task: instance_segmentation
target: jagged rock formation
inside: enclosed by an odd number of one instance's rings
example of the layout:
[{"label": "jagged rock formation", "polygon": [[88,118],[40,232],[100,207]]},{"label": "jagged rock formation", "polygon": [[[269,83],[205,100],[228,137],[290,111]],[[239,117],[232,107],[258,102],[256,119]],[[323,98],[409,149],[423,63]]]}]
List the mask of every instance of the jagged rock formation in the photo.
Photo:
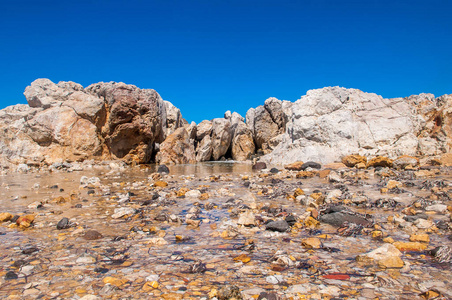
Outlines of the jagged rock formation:
[{"label": "jagged rock formation", "polygon": [[198,161],[220,160],[231,158],[239,161],[248,160],[258,154],[265,154],[261,159],[272,164],[284,164],[296,161],[334,162],[349,154],[357,154],[370,157],[382,154],[394,158],[401,155],[420,156],[432,156],[450,152],[452,145],[452,94],[436,98],[430,94],[415,95],[405,98],[385,99],[375,94],[367,93],[354,89],[331,87],[309,91],[294,103],[269,97],[262,106],[249,109],[244,118],[235,112],[226,111],[224,117],[189,124],[183,118],[180,110],[169,102],[163,100],[156,91],[114,82],[93,84],[85,88],[73,82],[61,82],[56,84],[47,79],[38,79],[25,89],[25,95],[29,105],[16,105],[0,110],[0,161],[3,166],[5,162],[35,164],[92,159],[121,159],[127,162],[192,163]]}]

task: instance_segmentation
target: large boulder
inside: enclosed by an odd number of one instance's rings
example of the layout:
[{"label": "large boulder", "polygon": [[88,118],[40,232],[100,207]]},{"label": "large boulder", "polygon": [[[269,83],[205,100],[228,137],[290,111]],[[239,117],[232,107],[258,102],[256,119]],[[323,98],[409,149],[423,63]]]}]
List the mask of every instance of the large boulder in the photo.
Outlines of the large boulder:
[{"label": "large boulder", "polygon": [[[425,122],[424,117],[416,113],[416,109],[404,98],[390,99],[385,99],[375,94],[365,93],[355,89],[348,89],[337,87],[326,88],[308,91],[307,95],[293,103],[287,125],[287,129],[281,142],[272,153],[264,157],[263,160],[278,164],[283,164],[301,160],[306,161],[310,160],[325,163],[339,161],[343,157],[351,153],[356,153],[366,156],[386,155],[391,157],[402,155],[416,155],[419,144],[417,135]],[[269,122],[270,126],[274,123]]]},{"label": "large boulder", "polygon": [[194,145],[190,138],[189,134],[185,128],[182,127],[177,129],[170,135],[167,138],[160,146],[160,152],[157,154],[156,159],[157,163],[164,164],[178,164],[195,163],[195,156]]},{"label": "large boulder", "polygon": [[255,109],[254,114],[255,114],[254,119],[254,131],[255,143],[257,148],[261,149],[266,147],[266,143],[272,138],[280,133],[278,125],[274,122],[269,112],[265,108],[264,106],[260,106]]},{"label": "large boulder", "polygon": [[196,161],[199,162],[208,161],[211,159],[212,153],[212,141],[210,135],[205,135],[203,139],[202,139],[200,143],[198,143],[196,151]]},{"label": "large boulder", "polygon": [[212,121],[206,120],[204,120],[197,125],[196,136],[196,140],[200,141],[206,136],[210,136],[212,131]]},{"label": "large boulder", "polygon": [[231,123],[227,119],[220,118],[213,119],[211,139],[212,139],[212,160],[218,160],[226,154],[230,146],[232,138],[232,130]]},{"label": "large boulder", "polygon": [[253,136],[252,132],[246,125],[243,121],[239,121],[234,127],[234,135],[232,140],[232,144],[231,148],[232,152],[232,158],[237,161],[244,161],[250,158],[255,152],[255,148]]},{"label": "large boulder", "polygon": [[282,101],[272,97],[266,100],[264,105],[256,108],[249,109],[246,115],[246,123],[253,133],[255,145],[257,149],[262,149],[264,153],[270,153],[282,140],[281,134],[285,133],[288,117],[291,111],[290,108],[292,104],[287,101]]},{"label": "large boulder", "polygon": [[[164,102],[156,91],[148,89],[140,89],[135,86],[111,82],[94,84],[84,89],[81,85],[71,82],[60,82],[56,84],[47,79],[38,79],[25,89],[24,93],[29,105],[16,105],[0,111],[0,129],[3,134],[0,137],[0,153],[3,159],[16,163],[52,163],[66,160],[103,159],[120,159],[142,163],[150,162],[154,151],[154,145],[165,140],[167,126],[174,128],[180,125],[182,119],[177,108]],[[169,108],[171,119],[167,119],[167,107]]]}]

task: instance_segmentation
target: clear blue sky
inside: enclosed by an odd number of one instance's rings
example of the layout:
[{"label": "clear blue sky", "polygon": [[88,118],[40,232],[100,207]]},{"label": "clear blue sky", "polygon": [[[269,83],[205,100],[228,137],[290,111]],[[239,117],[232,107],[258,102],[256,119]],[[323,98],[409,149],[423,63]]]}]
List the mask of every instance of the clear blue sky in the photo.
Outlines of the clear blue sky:
[{"label": "clear blue sky", "polygon": [[54,81],[76,81],[84,86],[101,81],[119,81],[157,90],[164,100],[168,100],[181,109],[184,118],[195,122],[222,116],[226,110],[236,111],[244,115],[248,108],[262,105],[267,97],[273,97],[294,101],[311,89],[337,85],[377,93],[389,98],[428,92],[438,95],[452,94],[452,1],[428,0],[364,0],[342,1],[337,0],[285,1],[210,0],[114,1],[85,0],[69,1],[45,1],[0,0],[0,107],[26,102],[22,92],[36,78],[48,78]]}]

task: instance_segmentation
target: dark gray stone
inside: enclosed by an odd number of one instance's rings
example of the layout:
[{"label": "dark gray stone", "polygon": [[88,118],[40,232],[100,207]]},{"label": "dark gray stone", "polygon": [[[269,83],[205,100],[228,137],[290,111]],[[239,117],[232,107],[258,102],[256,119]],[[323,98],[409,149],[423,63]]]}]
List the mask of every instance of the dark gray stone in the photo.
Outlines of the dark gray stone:
[{"label": "dark gray stone", "polygon": [[274,231],[283,232],[287,231],[289,228],[289,223],[284,220],[277,220],[279,221],[275,221],[269,222],[266,226],[266,230]]},{"label": "dark gray stone", "polygon": [[279,173],[279,170],[276,168],[272,168],[270,171],[270,173],[275,174]]},{"label": "dark gray stone", "polygon": [[320,221],[335,226],[340,226],[345,222],[353,223],[365,226],[370,226],[371,222],[357,215],[349,214],[344,212],[338,211],[340,212],[334,212],[322,215],[319,218]]},{"label": "dark gray stone", "polygon": [[158,168],[157,172],[160,173],[165,173],[169,174],[170,172],[169,168],[165,165],[159,165]]},{"label": "dark gray stone", "polygon": [[257,162],[252,166],[252,170],[259,170],[266,169],[267,167],[266,163],[264,162]]},{"label": "dark gray stone", "polygon": [[57,229],[61,230],[64,229],[68,228],[70,227],[69,220],[69,219],[65,217],[63,218],[59,221],[57,225]]},{"label": "dark gray stone", "polygon": [[4,278],[6,279],[4,280],[8,280],[17,279],[18,277],[18,276],[15,272],[11,271],[10,271],[8,272],[7,272]]},{"label": "dark gray stone", "polygon": [[305,163],[301,166],[301,170],[306,170],[307,168],[320,169],[321,169],[321,164],[311,161],[309,161]]}]

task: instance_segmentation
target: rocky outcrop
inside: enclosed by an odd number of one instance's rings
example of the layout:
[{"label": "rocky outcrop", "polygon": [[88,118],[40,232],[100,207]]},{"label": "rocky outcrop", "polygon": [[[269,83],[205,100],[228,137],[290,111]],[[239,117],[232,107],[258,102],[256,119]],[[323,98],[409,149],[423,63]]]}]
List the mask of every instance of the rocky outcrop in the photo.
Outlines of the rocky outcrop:
[{"label": "rocky outcrop", "polygon": [[331,87],[308,91],[307,95],[293,103],[281,142],[272,153],[262,158],[270,163],[283,164],[299,160],[308,161],[329,162],[340,161],[342,157],[352,153],[373,157],[379,155],[394,157],[401,155],[433,155],[450,151],[450,104],[449,96],[445,96],[435,99],[432,95],[426,94],[414,97],[390,99],[385,99],[375,94],[365,93],[355,89],[348,89],[336,87]]},{"label": "rocky outcrop", "polygon": [[29,105],[16,105],[0,110],[0,162],[3,166],[6,162],[36,164],[93,159],[121,159],[127,162],[148,163],[155,159],[161,163],[189,163],[197,161],[232,159],[239,161],[248,160],[262,154],[261,160],[268,163],[282,165],[297,161],[312,161],[327,163],[343,160],[346,165],[364,167],[369,166],[372,158],[384,157],[401,168],[419,165],[418,156],[436,156],[452,151],[452,95],[446,95],[436,98],[431,94],[421,94],[405,98],[385,99],[375,94],[367,93],[354,89],[331,87],[309,91],[294,103],[269,97],[262,106],[249,109],[244,119],[239,113],[227,111],[223,117],[189,124],[184,120],[179,109],[167,101],[163,101],[159,94],[153,90],[115,82],[93,84],[85,88],[75,82],[60,82],[56,84],[47,79],[37,79],[24,92]]},{"label": "rocky outcrop", "polygon": [[[150,162],[154,151],[154,145],[165,140],[168,124],[172,130],[181,125],[182,119],[176,108],[164,102],[156,91],[148,89],[140,89],[135,86],[122,83],[99,83],[91,85],[85,89],[81,85],[71,82],[61,82],[56,84],[47,79],[37,79],[24,92],[29,105],[18,105],[7,108],[0,112],[0,129],[2,133],[0,140],[0,153],[3,158],[15,163],[52,163],[66,160],[73,161],[91,158],[104,159],[121,159],[143,163]],[[166,106],[171,108],[168,120]]]}]

